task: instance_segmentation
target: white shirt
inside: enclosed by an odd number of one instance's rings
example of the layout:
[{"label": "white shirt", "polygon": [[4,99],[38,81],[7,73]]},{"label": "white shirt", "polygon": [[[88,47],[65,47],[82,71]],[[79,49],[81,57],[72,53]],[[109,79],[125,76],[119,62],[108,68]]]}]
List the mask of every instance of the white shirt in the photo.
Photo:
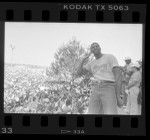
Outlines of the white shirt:
[{"label": "white shirt", "polygon": [[129,84],[135,82],[136,81],[135,85],[133,86],[139,87],[141,82],[141,75],[140,71],[137,71],[133,73],[130,79]]},{"label": "white shirt", "polygon": [[89,71],[92,72],[94,79],[95,80],[99,81],[103,80],[110,81],[115,81],[115,77],[113,71],[112,71],[114,67],[119,67],[118,61],[117,60],[113,55],[109,54],[105,54],[101,57],[102,58],[96,59],[86,64],[84,67],[85,68]]}]

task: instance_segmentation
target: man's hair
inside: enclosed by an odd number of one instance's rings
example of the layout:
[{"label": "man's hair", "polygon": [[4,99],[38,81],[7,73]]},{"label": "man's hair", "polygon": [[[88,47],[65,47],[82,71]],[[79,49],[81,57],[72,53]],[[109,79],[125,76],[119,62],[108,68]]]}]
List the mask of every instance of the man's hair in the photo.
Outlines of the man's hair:
[{"label": "man's hair", "polygon": [[97,42],[93,42],[90,47],[91,48],[94,44],[99,46],[100,48],[100,46]]}]

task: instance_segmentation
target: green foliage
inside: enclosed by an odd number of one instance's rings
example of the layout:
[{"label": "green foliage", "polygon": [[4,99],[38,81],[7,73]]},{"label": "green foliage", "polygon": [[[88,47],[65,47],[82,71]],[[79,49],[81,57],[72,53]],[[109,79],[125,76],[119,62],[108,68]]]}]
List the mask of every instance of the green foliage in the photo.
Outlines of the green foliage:
[{"label": "green foliage", "polygon": [[[69,113],[74,114],[79,113],[83,113],[86,111],[89,101],[89,97],[90,93],[84,93],[83,89],[86,85],[82,84],[82,80],[80,81],[69,82],[56,80],[54,81],[49,81],[48,82],[47,77],[44,73],[46,72],[46,68],[37,68],[30,67],[27,65],[6,65],[5,63],[5,71],[4,76],[5,74],[4,87],[4,112],[7,113],[45,113],[56,114]],[[68,107],[68,102],[65,106],[66,101],[70,100],[69,106],[71,107]],[[85,89],[86,91],[90,91],[90,86],[89,88]],[[79,112],[79,108],[83,110]],[[86,104],[81,104],[86,101]],[[79,99],[82,99],[83,101],[79,101]]]},{"label": "green foliage", "polygon": [[[80,60],[85,54],[89,52],[89,50],[84,48],[79,41],[78,42],[75,38],[67,43],[62,45],[57,51],[54,56],[55,60],[49,68],[45,68],[35,67],[27,65],[9,65],[5,67],[5,79],[4,108],[4,112],[7,113],[65,113],[69,113],[74,114],[83,113],[87,110],[91,88],[90,85],[91,79],[90,81],[90,76],[86,75],[80,78],[76,76],[76,69],[78,68],[78,64]],[[66,104],[69,99],[70,102]],[[83,92],[86,90],[87,92]]]},{"label": "green foliage", "polygon": [[86,54],[88,50],[83,47],[80,42],[75,39],[70,40],[67,44],[63,44],[58,50],[55,54],[54,56],[55,60],[56,61],[51,64],[51,69],[53,73],[53,74],[58,75],[59,78],[63,79],[70,80],[74,79],[76,75],[76,71],[78,64],[79,60]]}]

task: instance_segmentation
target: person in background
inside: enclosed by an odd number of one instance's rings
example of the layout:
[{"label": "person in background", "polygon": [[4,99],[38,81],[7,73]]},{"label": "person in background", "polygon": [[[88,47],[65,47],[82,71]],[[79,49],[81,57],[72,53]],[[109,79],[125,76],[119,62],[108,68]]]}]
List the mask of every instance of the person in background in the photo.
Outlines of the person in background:
[{"label": "person in background", "polygon": [[[141,113],[142,107],[141,109],[142,101],[142,77],[141,79],[140,88],[139,86],[140,90],[138,98],[139,111],[139,115],[141,115]],[[140,66],[140,71],[142,76],[142,59],[141,59],[136,62],[138,62]]]},{"label": "person in background", "polygon": [[139,63],[140,67],[140,71],[142,74],[142,59],[136,61]]},{"label": "person in background", "polygon": [[125,65],[122,69],[123,75],[123,79],[122,90],[122,94],[123,106],[126,107],[127,106],[128,98],[128,94],[125,89],[125,88],[129,81],[132,73],[131,68],[132,70],[131,66],[133,63],[132,64],[132,59],[129,57],[125,57],[124,61],[125,59]]},{"label": "person in background", "polygon": [[132,75],[127,86],[126,87],[127,90],[129,90],[129,101],[127,107],[128,110],[127,110],[130,115],[138,115],[139,113],[138,98],[138,96],[140,91],[139,87],[141,82],[141,80],[140,65],[138,63],[132,64],[132,66],[131,66],[133,74]]},{"label": "person in background", "polygon": [[132,69],[131,71],[132,67],[131,67],[133,63],[132,64],[132,59],[130,57],[126,57],[125,59],[125,63],[126,63],[124,67],[125,78],[127,82],[128,83],[131,76],[131,75],[132,71],[131,73]]},{"label": "person in background", "polygon": [[[86,56],[82,59],[80,63],[77,71],[77,75],[80,77],[80,76],[85,75],[89,72],[93,78],[93,85],[92,92],[90,98],[88,110],[87,114],[101,114],[99,113],[106,114],[118,114],[118,107],[121,107],[122,105],[121,95],[122,79],[121,71],[117,60],[115,56],[111,54],[104,54],[101,52],[101,48],[99,44],[95,42],[91,44],[90,49],[91,52]],[[89,62],[88,63],[87,61],[91,54],[95,55],[95,59]],[[85,66],[85,63],[86,61],[87,63]]]}]

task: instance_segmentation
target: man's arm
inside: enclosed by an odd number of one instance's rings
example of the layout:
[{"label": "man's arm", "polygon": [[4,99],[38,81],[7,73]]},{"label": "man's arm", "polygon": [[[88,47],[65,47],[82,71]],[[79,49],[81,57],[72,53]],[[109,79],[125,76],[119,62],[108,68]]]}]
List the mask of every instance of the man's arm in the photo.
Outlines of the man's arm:
[{"label": "man's arm", "polygon": [[121,106],[122,105],[122,101],[120,96],[122,88],[122,76],[121,71],[119,67],[114,67],[113,70],[114,76],[115,74],[116,88],[116,94],[118,106]]},{"label": "man's arm", "polygon": [[77,70],[77,76],[80,77],[83,75],[87,74],[89,71],[87,69],[83,68],[83,66],[85,62],[89,57],[88,55],[87,57],[83,58],[80,62],[79,66]]}]

